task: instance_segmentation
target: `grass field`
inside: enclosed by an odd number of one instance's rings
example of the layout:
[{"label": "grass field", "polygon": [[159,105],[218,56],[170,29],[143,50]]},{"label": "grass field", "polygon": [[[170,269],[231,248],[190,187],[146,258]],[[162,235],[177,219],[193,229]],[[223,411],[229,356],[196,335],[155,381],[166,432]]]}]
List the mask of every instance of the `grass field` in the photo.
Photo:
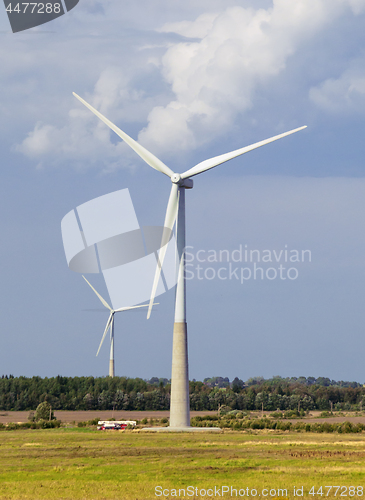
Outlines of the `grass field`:
[{"label": "grass field", "polygon": [[[30,499],[93,499],[144,500],[160,498],[236,498],[235,492],[222,493],[221,486],[230,486],[237,489],[237,498],[255,498],[252,489],[257,489],[257,498],[266,494],[269,499],[280,497],[295,498],[293,489],[303,486],[304,498],[365,498],[360,487],[365,486],[365,439],[363,434],[351,435],[330,434],[257,432],[247,433],[229,431],[218,434],[149,434],[134,432],[97,432],[90,429],[63,429],[8,431],[0,433],[0,498],[21,500]],[[336,495],[333,488],[329,493],[325,486],[341,486]],[[200,489],[211,489],[213,494],[204,496]],[[198,488],[198,495],[192,493],[188,486]],[[169,490],[158,496],[163,490],[154,491],[156,486]],[[308,495],[312,485],[317,495]],[[177,490],[185,488],[185,495]],[[321,497],[319,487],[323,488]]]}]

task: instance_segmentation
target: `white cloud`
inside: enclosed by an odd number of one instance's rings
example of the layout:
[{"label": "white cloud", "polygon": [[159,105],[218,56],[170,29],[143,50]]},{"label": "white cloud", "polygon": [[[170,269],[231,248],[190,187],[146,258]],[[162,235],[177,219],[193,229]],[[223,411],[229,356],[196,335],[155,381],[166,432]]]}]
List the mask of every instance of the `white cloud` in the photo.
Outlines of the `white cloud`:
[{"label": "white cloud", "polygon": [[341,16],[352,10],[357,15],[364,10],[365,2],[361,0],[274,0],[272,8],[262,9],[231,7],[219,13],[202,15],[192,22],[167,23],[161,30],[177,33],[187,37],[198,37],[200,41],[180,42],[168,49],[162,60],[162,73],[174,92],[176,98],[163,108],[153,109],[148,118],[148,124],[138,137],[146,145],[158,144],[160,150],[171,150],[171,142],[175,149],[185,150],[187,144],[193,147],[213,138],[216,133],[222,135],[222,129],[238,115],[244,113],[254,105],[256,95],[262,85],[274,80],[286,67],[288,61],[298,48]]},{"label": "white cloud", "polygon": [[365,11],[365,4],[364,0],[349,0],[349,2],[350,6],[354,13],[355,14],[357,15]]},{"label": "white cloud", "polygon": [[[252,109],[265,91],[279,85],[279,78],[285,71],[292,56],[344,16],[360,15],[365,9],[365,0],[274,0],[270,7],[230,6],[223,9],[221,2],[212,2],[212,11],[197,15],[195,19],[166,23],[152,36],[124,48],[123,58],[117,56],[114,39],[103,41],[95,56],[89,59],[90,65],[97,56],[99,70],[88,73],[96,82],[92,91],[81,95],[110,119],[133,136],[125,122],[146,124],[138,136],[138,140],[157,155],[164,156],[191,151],[224,135],[236,119]],[[116,143],[115,137],[87,110],[82,110],[78,102],[65,118],[37,119],[37,124],[16,149],[29,157],[58,163],[75,161],[87,164],[101,163],[104,167],[128,165],[130,152],[122,143]],[[311,91],[310,99],[318,105],[329,108],[334,97],[348,86],[354,106],[362,96],[362,76],[352,77],[350,82],[346,75],[338,81],[329,80]],[[280,131],[302,124],[291,121],[288,125],[278,122],[274,116],[269,117],[275,130]],[[119,9],[115,2],[110,2],[105,6],[106,17]],[[76,58],[69,53],[71,66],[76,67]],[[77,53],[78,60],[89,57],[82,51]],[[176,42],[176,36],[185,36],[186,40]],[[109,57],[108,50],[115,51]]]},{"label": "white cloud", "polygon": [[[15,150],[33,159],[47,159],[48,163],[56,164],[62,163],[66,160],[73,161],[78,165],[86,163],[90,165],[98,164],[107,170],[123,166],[130,166],[133,156],[129,148],[121,141],[113,141],[114,137],[110,133],[109,129],[73,97],[74,106],[68,113],[67,123],[62,127],[58,127],[45,123],[37,122],[34,128],[20,144],[15,146]],[[138,117],[138,105],[130,109],[132,103],[142,101],[140,93],[132,88],[129,78],[122,69],[114,67],[107,67],[101,74],[95,85],[92,95],[83,96],[87,101],[113,121],[119,122],[124,119],[133,120],[132,113]]]},{"label": "white cloud", "polygon": [[310,99],[319,107],[331,113],[365,113],[365,81],[364,60],[358,61],[337,78],[331,78],[327,79],[319,85],[310,89],[309,94]]},{"label": "white cloud", "polygon": [[195,22],[185,21],[171,23],[167,23],[158,31],[165,32],[171,32],[179,34],[185,37],[192,38],[203,38],[208,35],[209,31],[213,28],[213,23],[218,16],[218,13],[204,13],[197,18]]},{"label": "white cloud", "polygon": [[49,153],[53,148],[57,139],[57,131],[56,127],[49,125],[42,125],[41,123],[37,123],[33,131],[29,133],[27,137],[24,140],[20,149],[24,153],[28,156],[36,158],[42,155]]}]

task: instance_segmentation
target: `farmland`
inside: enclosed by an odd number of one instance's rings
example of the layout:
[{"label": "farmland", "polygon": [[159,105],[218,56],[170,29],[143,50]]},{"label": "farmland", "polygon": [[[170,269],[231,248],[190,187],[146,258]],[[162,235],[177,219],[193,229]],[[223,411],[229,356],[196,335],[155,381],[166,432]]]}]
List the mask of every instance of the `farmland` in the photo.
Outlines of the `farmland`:
[{"label": "farmland", "polygon": [[[203,498],[199,490],[227,486],[246,492],[245,497],[252,498],[251,489],[261,492],[264,487],[276,492],[280,489],[287,489],[287,498],[293,498],[293,488],[303,486],[304,498],[320,499],[321,495],[307,495],[313,485],[316,492],[321,486],[335,485],[344,487],[337,495],[362,497],[360,487],[365,485],[365,442],[363,434],[332,434],[292,433],[276,431],[223,432],[219,434],[152,434],[135,431],[117,432],[96,432],[91,429],[74,427],[60,429],[9,431],[0,433],[0,469],[1,473],[0,498],[9,500],[30,499],[108,499],[143,500],[156,499],[155,487],[160,485],[171,498],[178,497],[178,493],[174,496],[174,489],[186,489],[186,498]],[[187,496],[188,485],[198,489],[198,495]],[[335,499],[335,490],[323,490],[325,497]],[[225,493],[224,498],[231,498],[230,493]]]},{"label": "farmland", "polygon": [[[170,412],[166,410],[164,411],[134,411],[108,410],[78,411],[54,410],[55,417],[65,423],[81,422],[95,419],[106,420],[113,418],[117,420],[141,420],[145,418],[157,420],[164,418],[169,418]],[[338,413],[333,415],[329,414],[326,418],[321,417],[322,412],[318,411],[312,411],[305,416],[305,418],[301,420],[310,423],[327,421],[325,422],[333,423],[349,421],[355,423],[360,423],[365,424],[365,412],[352,412]],[[0,411],[0,424],[7,424],[11,422],[28,422],[29,411]],[[210,415],[217,415],[217,411],[190,411],[191,417]],[[259,416],[263,414],[269,417],[271,412],[255,412],[248,412],[253,416]],[[292,418],[291,421],[296,421],[296,418]]]},{"label": "farmland", "polygon": [[[89,411],[68,411],[56,410],[54,413],[56,418],[60,420],[64,423],[68,423],[92,420],[98,418],[101,420],[107,420],[114,417],[117,420],[142,420],[143,418],[154,419],[168,418],[170,413],[169,411],[116,411],[111,410]],[[10,422],[24,422],[28,421],[29,411],[0,411],[0,423],[6,424]],[[190,413],[192,417],[197,416],[218,414],[216,411],[194,411]]]}]

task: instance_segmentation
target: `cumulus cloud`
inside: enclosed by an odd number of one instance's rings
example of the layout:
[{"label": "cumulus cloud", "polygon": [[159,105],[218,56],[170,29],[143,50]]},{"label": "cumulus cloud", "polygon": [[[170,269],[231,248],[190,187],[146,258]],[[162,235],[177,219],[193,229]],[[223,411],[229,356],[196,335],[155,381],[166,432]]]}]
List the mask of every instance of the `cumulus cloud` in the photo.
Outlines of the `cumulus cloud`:
[{"label": "cumulus cloud", "polygon": [[[138,140],[157,155],[164,156],[193,150],[223,135],[237,118],[248,112],[254,107],[260,93],[273,86],[285,71],[291,58],[336,21],[347,15],[361,15],[365,10],[365,0],[274,0],[271,6],[267,8],[232,6],[222,9],[221,4],[213,11],[198,15],[195,20],[165,23],[158,31],[162,34],[174,34],[165,48],[155,51],[147,43],[137,63],[126,71],[125,67],[107,66],[102,70],[91,93],[82,96],[120,127],[127,121],[146,125],[139,131]],[[52,123],[38,123],[17,148],[27,156],[42,159],[54,151],[61,162],[72,159],[92,163],[100,161],[109,166],[126,164],[130,153],[123,143],[117,143],[114,136],[86,110],[82,110],[76,102],[64,126],[56,128]],[[345,73],[339,80],[328,80],[310,91],[311,102],[330,109],[336,96],[347,88],[354,105],[363,95],[363,76]],[[146,70],[142,77],[137,65],[155,69],[154,77]],[[286,125],[273,120],[273,127],[282,132]],[[289,128],[302,123],[290,122]],[[122,151],[125,160],[119,159]],[[143,85],[135,84],[142,79]],[[158,73],[158,84],[154,79]],[[149,91],[156,85],[157,90]]]},{"label": "cumulus cloud", "polygon": [[213,28],[213,23],[218,16],[218,13],[205,13],[197,17],[195,22],[184,21],[171,23],[167,23],[158,31],[163,32],[171,32],[179,34],[185,37],[192,38],[203,38],[208,35],[209,31]]},{"label": "cumulus cloud", "polygon": [[160,149],[171,149],[170,143],[174,143],[174,149],[184,150],[188,143],[191,148],[213,139],[215,134],[222,134],[222,130],[238,115],[244,113],[254,106],[255,97],[261,86],[271,81],[284,71],[289,59],[296,50],[346,12],[351,12],[357,15],[364,11],[365,0],[298,0],[294,2],[286,0],[274,0],[272,7],[267,9],[236,7],[227,8],[223,12],[200,15],[194,22],[167,23],[161,30],[199,39],[177,43],[167,50],[162,60],[162,73],[174,92],[176,98],[163,108],[153,109],[148,117],[148,124],[139,135],[140,141],[147,145],[157,144]]},{"label": "cumulus cloud", "polygon": [[[123,166],[131,166],[131,150],[122,141],[115,141],[108,128],[73,97],[73,106],[68,113],[67,122],[62,128],[46,123],[37,122],[34,128],[18,146],[14,149],[33,159],[46,159],[54,164],[62,163],[66,160],[73,161],[77,165],[92,165],[97,164],[108,170]],[[133,107],[133,103],[143,102],[140,93],[132,88],[129,78],[121,68],[107,67],[101,74],[94,87],[92,94],[83,96],[87,101],[113,121],[118,122],[125,120],[134,121],[132,117],[139,118],[138,105]]]},{"label": "cumulus cloud", "polygon": [[364,113],[365,109],[365,81],[364,60],[352,64],[352,67],[343,72],[338,78],[331,78],[327,79],[319,85],[310,89],[309,94],[311,101],[319,107],[331,113]]},{"label": "cumulus cloud", "polygon": [[365,11],[365,4],[364,0],[349,0],[349,3],[351,8],[354,13],[355,14],[357,15]]}]

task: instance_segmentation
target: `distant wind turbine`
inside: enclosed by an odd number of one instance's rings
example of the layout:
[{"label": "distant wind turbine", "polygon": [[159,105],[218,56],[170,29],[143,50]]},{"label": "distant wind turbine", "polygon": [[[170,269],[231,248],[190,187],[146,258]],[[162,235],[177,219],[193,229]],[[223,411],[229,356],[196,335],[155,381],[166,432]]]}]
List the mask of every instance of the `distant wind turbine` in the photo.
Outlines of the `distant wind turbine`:
[{"label": "distant wind turbine", "polygon": [[[191,177],[195,176],[243,154],[307,128],[303,126],[242,148],[203,161],[181,174],[174,172],[159,159],[125,133],[79,96],[73,93],[75,97],[96,115],[133,149],[148,165],[169,177],[172,183],[169,199],[166,212],[164,226],[171,230],[177,220],[177,225],[178,273],[175,303],[175,313],[173,337],[173,348],[171,386],[170,421],[170,428],[185,428],[190,427],[188,363],[187,338],[186,307],[185,262],[185,189],[193,189],[193,181]],[[167,247],[164,237],[159,254],[159,260],[156,270],[147,317],[150,317],[152,307]]]},{"label": "distant wind turbine", "polygon": [[109,374],[110,378],[115,376],[114,353],[114,313],[145,307],[149,305],[141,305],[129,307],[124,307],[113,310],[109,305],[104,299],[95,289],[88,281],[83,275],[84,279],[98,297],[102,303],[106,308],[110,310],[110,314],[99,346],[96,356],[98,356],[100,350],[107,333],[110,329],[110,351]]}]

